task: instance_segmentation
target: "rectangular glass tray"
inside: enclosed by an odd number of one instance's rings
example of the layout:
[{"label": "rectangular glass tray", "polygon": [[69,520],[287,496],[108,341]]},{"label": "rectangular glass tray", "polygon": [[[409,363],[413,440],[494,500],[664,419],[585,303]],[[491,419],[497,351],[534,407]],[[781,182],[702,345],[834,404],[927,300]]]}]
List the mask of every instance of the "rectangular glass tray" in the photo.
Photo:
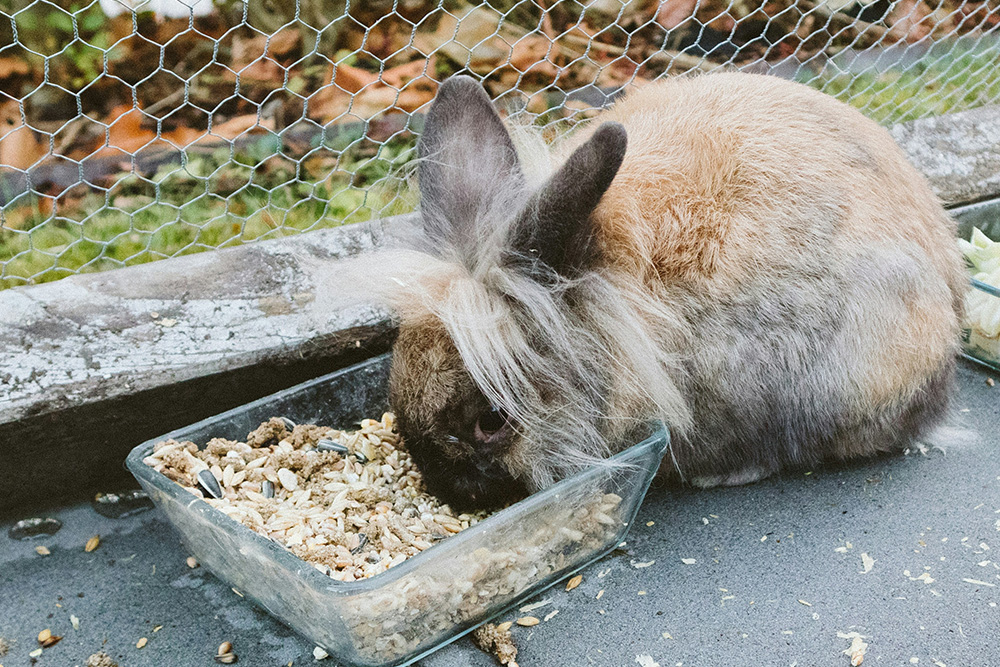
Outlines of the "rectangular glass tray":
[{"label": "rectangular glass tray", "polygon": [[365,580],[346,582],[333,580],[280,545],[250,530],[143,463],[155,444],[166,439],[189,440],[201,446],[214,437],[240,440],[269,417],[282,416],[297,422],[348,428],[365,418],[378,418],[387,408],[388,354],[307,382],[141,444],[131,451],[125,464],[183,538],[191,553],[210,571],[345,665],[390,666],[409,664],[603,556],[621,542],[636,513],[668,445],[669,436],[663,425],[649,426],[641,441],[610,459],[611,465],[594,466],[504,509],[476,525],[442,541],[385,572]]},{"label": "rectangular glass tray", "polygon": [[[1000,240],[1000,200],[992,200],[966,206],[950,211],[958,224],[958,237],[969,240],[973,226],[978,228],[991,239],[995,241]],[[1000,339],[987,336],[968,327],[963,326],[962,337],[964,357],[972,361],[1000,371]],[[974,279],[970,279],[972,289],[988,294],[995,299],[1000,299],[1000,289]]]}]

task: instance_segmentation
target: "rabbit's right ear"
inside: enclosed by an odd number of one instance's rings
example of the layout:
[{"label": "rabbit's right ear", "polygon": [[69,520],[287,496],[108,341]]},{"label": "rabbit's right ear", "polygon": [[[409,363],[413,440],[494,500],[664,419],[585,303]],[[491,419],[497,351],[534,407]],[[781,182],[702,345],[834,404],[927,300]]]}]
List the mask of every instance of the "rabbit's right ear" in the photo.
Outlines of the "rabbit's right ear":
[{"label": "rabbit's right ear", "polygon": [[511,192],[524,188],[524,180],[513,141],[483,87],[472,78],[465,76],[453,76],[443,83],[426,116],[425,126],[418,143],[420,203],[424,231],[432,241],[457,246],[476,242],[475,226],[502,197],[510,197]]}]

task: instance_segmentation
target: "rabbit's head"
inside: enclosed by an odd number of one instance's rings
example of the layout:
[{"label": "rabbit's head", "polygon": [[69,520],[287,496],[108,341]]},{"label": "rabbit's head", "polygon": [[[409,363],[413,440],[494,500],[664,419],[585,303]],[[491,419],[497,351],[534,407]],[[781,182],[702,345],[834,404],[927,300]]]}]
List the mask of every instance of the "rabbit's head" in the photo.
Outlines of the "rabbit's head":
[{"label": "rabbit's head", "polygon": [[617,123],[604,123],[553,172],[533,184],[522,166],[515,144],[482,87],[469,77],[453,77],[444,83],[430,109],[419,144],[420,216],[425,247],[413,265],[403,269],[404,256],[391,268],[399,285],[392,302],[401,318],[392,364],[389,395],[403,438],[432,492],[459,507],[497,506],[552,482],[581,464],[606,455],[601,422],[607,413],[608,388],[616,371],[607,364],[614,342],[607,340],[605,320],[625,318],[622,294],[595,267],[600,264],[591,215],[618,171],[626,151],[625,129]]}]

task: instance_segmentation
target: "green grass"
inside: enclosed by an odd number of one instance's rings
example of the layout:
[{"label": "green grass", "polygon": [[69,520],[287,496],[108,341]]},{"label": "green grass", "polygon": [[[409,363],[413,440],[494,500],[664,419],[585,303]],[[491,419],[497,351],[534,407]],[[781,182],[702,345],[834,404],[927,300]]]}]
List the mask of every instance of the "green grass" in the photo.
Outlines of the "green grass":
[{"label": "green grass", "polygon": [[63,196],[56,203],[26,194],[0,210],[0,288],[53,281],[74,273],[98,271],[234,245],[256,239],[273,238],[405,212],[414,208],[405,183],[398,176],[413,155],[413,139],[393,139],[380,146],[357,141],[349,149],[315,151],[298,161],[274,155],[271,146],[257,147],[256,154],[231,156],[227,148],[210,155],[189,155],[185,164],[166,164],[148,179],[134,174],[122,174],[104,191],[87,190],[81,197]]},{"label": "green grass", "polygon": [[905,69],[869,74],[825,74],[803,77],[802,81],[858,108],[871,118],[881,123],[890,124],[965,110],[1000,101],[1000,54],[996,40],[985,47],[964,41],[958,44],[939,44],[921,61]]}]

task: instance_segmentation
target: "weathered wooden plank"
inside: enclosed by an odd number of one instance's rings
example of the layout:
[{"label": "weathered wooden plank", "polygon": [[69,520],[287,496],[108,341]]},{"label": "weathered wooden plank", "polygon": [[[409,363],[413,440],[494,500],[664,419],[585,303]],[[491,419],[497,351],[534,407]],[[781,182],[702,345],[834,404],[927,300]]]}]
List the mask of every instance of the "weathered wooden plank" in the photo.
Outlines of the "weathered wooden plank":
[{"label": "weathered wooden plank", "polygon": [[[372,222],[97,274],[74,276],[52,284],[0,291],[0,510],[40,502],[50,503],[127,481],[121,463],[128,450],[138,442],[387,349],[394,333],[386,312],[348,299],[336,285],[337,261],[382,243],[386,234],[409,225],[409,217]],[[1000,107],[991,107],[895,126],[892,134],[946,203],[956,205],[1000,195]]]},{"label": "weathered wooden plank", "polygon": [[890,128],[891,134],[913,163],[928,179],[940,198],[949,206],[957,206],[1000,195],[1000,106],[987,106],[973,110],[899,124]]},{"label": "weathered wooden plank", "polygon": [[80,275],[44,285],[0,291],[0,509],[41,499],[50,501],[126,481],[121,463],[128,450],[138,442],[388,349],[394,332],[386,313],[369,304],[353,302],[337,284],[337,261],[383,242],[385,227],[406,228],[406,217],[375,223],[365,223],[99,274]]}]

